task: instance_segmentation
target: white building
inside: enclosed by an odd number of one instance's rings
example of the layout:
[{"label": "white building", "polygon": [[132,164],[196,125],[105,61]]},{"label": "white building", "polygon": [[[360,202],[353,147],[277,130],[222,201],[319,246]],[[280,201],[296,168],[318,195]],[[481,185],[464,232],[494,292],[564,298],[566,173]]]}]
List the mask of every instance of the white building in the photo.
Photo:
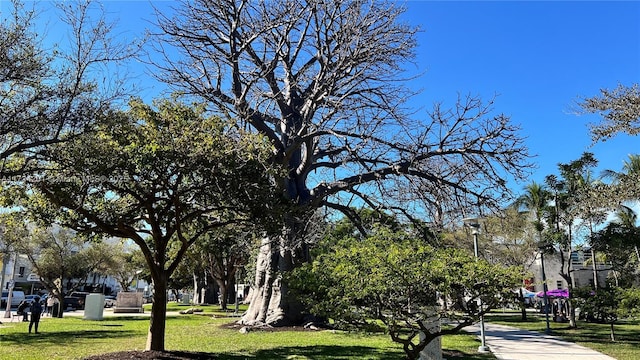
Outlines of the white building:
[{"label": "white building", "polygon": [[[594,287],[594,276],[592,264],[585,265],[587,259],[590,259],[590,253],[582,251],[573,251],[571,255],[571,277],[573,282],[572,287],[582,287],[587,286]],[[557,289],[567,289],[568,285],[565,279],[560,276],[561,270],[560,256],[557,254],[544,254],[544,273],[546,280],[548,290]],[[530,282],[528,290],[538,292],[543,291],[542,260],[539,252],[528,270],[533,276]],[[610,266],[606,264],[596,262],[596,266],[599,286],[604,286],[611,270]]]},{"label": "white building", "polygon": [[[46,291],[43,286],[39,281],[39,279],[26,255],[6,255],[0,258],[0,284],[2,284],[2,289],[7,289],[10,282],[13,281],[15,287],[21,289],[27,294],[33,294],[42,291]],[[99,288],[103,289],[110,294],[114,294],[121,290],[120,285],[115,278],[95,273],[90,273],[87,277],[87,285],[78,291],[84,291],[90,288]],[[75,282],[74,279],[65,279],[65,284],[63,284],[63,289],[67,289],[67,281]]]}]

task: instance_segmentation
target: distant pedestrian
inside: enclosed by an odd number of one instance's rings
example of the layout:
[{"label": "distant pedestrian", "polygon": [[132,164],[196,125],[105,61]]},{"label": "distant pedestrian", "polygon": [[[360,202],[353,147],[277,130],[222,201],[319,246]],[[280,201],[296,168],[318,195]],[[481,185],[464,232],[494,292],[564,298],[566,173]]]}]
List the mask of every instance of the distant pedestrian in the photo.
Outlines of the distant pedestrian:
[{"label": "distant pedestrian", "polygon": [[27,309],[29,306],[29,301],[28,301],[25,299],[20,302],[17,308],[17,315],[21,315],[23,316],[23,320],[21,321],[25,322],[29,321],[28,317],[28,313]]},{"label": "distant pedestrian", "polygon": [[40,303],[40,299],[39,297],[35,297],[33,302],[32,302],[30,311],[31,313],[31,320],[29,326],[29,333],[31,333],[32,329],[32,327],[35,323],[35,331],[36,335],[38,332],[38,328],[40,319],[43,309],[41,304]]},{"label": "distant pedestrian", "polygon": [[46,301],[46,311],[49,316],[52,316],[54,305],[57,299],[53,294],[49,294]]}]

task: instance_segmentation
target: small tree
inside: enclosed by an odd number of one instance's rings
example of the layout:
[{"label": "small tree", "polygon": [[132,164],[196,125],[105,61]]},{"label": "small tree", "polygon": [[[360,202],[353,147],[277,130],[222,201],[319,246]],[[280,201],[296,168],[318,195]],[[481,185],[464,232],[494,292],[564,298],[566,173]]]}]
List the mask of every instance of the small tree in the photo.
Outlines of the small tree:
[{"label": "small tree", "polygon": [[21,205],[28,208],[33,216],[86,232],[130,239],[139,246],[148,267],[154,288],[154,305],[151,312],[150,328],[147,345],[147,350],[164,350],[167,288],[168,280],[190,247],[211,229],[231,223],[259,219],[271,213],[269,206],[277,202],[266,186],[273,175],[270,167],[264,165],[263,159],[267,156],[264,142],[258,136],[244,136],[235,124],[207,115],[201,107],[185,105],[175,100],[158,101],[154,107],[133,100],[129,112],[105,114],[105,122],[96,133],[57,146],[47,153],[48,169],[39,181],[29,183],[23,194],[28,200]]},{"label": "small tree", "polygon": [[505,265],[519,268],[522,275],[522,283],[518,293],[522,319],[523,321],[527,321],[527,316],[525,299],[522,289],[525,285],[525,280],[530,278],[530,274],[526,272],[535,260],[535,255],[538,250],[539,245],[536,228],[529,220],[528,214],[520,211],[514,206],[507,208],[497,215],[484,218],[483,223],[483,232],[486,238],[493,240],[481,246],[491,255],[485,258],[492,263]]},{"label": "small tree", "polygon": [[255,235],[249,232],[242,231],[242,228],[237,227],[233,228],[228,227],[208,233],[199,245],[201,258],[202,263],[218,286],[220,293],[220,308],[226,310],[229,299],[230,293],[238,296],[233,289],[233,284],[237,285],[235,280],[237,273],[241,271],[250,257],[250,253],[256,242]]},{"label": "small tree", "polygon": [[121,289],[125,292],[129,291],[130,286],[136,275],[136,272],[146,268],[146,264],[145,259],[140,249],[132,247],[117,246],[117,250],[113,258],[112,266],[108,270],[109,274],[113,276],[119,284]]},{"label": "small tree", "polygon": [[621,312],[621,302],[623,297],[623,293],[621,289],[616,287],[602,287],[595,290],[595,291],[588,287],[577,289],[576,300],[582,310],[580,311],[585,313],[588,321],[596,321],[610,325],[610,337],[611,341],[615,341],[615,336],[614,325],[617,321]]},{"label": "small tree", "polygon": [[[513,290],[521,284],[521,271],[479,260],[460,250],[450,249],[438,250],[403,232],[393,232],[379,227],[372,236],[363,239],[345,238],[311,263],[295,271],[291,280],[297,293],[316,315],[333,319],[338,327],[373,328],[377,322],[383,323],[388,331],[392,340],[401,344],[408,359],[416,359],[429,342],[442,335],[455,333],[477,321],[479,317],[505,301],[513,300]],[[439,323],[446,318],[451,327],[440,328]],[[478,300],[482,300],[483,308],[477,306]],[[446,304],[438,303],[438,299],[445,299]]]},{"label": "small tree", "polygon": [[[63,317],[63,307],[65,295],[84,286],[87,282],[89,274],[95,272],[105,272],[112,264],[112,260],[115,254],[109,246],[97,239],[91,239],[67,229],[55,227],[46,228],[36,226],[32,223],[27,224],[22,220],[14,219],[14,226],[23,228],[21,238],[8,239],[15,251],[26,256],[31,264],[35,273],[39,276],[41,282],[51,295],[56,297],[59,302],[58,313],[53,316]],[[66,285],[66,292],[63,290]]]}]

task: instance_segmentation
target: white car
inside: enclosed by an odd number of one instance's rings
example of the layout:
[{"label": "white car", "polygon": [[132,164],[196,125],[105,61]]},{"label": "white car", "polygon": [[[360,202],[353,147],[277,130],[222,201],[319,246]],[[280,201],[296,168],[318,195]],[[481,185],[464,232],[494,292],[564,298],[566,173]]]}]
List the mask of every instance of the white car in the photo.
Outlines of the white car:
[{"label": "white car", "polygon": [[105,302],[104,306],[105,308],[109,308],[115,306],[116,304],[116,297],[114,296],[105,296]]},{"label": "white car", "polygon": [[[25,295],[23,291],[17,290],[13,290],[12,292],[11,307],[17,307],[24,299],[25,301]],[[1,295],[0,306],[1,309],[5,309],[7,301],[9,292],[7,290],[3,290]]]}]

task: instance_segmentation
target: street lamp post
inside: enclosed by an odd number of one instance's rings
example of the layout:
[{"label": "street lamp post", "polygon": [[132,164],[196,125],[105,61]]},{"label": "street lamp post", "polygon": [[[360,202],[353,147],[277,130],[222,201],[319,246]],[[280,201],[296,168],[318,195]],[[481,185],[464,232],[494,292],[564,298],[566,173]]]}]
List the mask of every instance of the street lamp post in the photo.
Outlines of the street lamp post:
[{"label": "street lamp post", "polygon": [[[478,233],[480,226],[476,218],[467,218],[462,220],[465,225],[471,228],[474,242],[474,254],[477,262],[479,256]],[[480,321],[480,330],[481,344],[478,348],[478,352],[483,353],[490,352],[489,348],[486,344],[485,333],[484,316],[482,312],[483,310],[483,305],[482,298],[479,299]]]},{"label": "street lamp post", "polygon": [[546,276],[544,262],[544,252],[547,248],[546,244],[539,246],[541,261],[541,265],[543,285],[544,312],[545,312],[546,325],[545,334],[551,334],[550,324],[549,319],[549,308],[548,289],[546,280]]}]

